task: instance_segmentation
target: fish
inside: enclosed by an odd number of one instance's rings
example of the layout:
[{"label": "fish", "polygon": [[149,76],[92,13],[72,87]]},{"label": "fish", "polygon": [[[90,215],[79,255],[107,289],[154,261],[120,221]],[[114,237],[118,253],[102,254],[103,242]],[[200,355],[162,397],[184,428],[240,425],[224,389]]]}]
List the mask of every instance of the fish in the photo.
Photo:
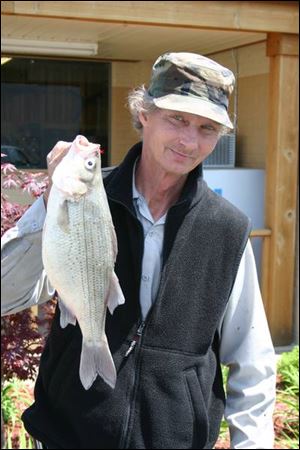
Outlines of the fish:
[{"label": "fish", "polygon": [[77,135],[69,150],[54,170],[52,177],[52,185],[49,196],[42,238],[42,259],[44,268],[50,283],[57,292],[60,312],[60,325],[63,329],[69,324],[74,325],[78,323],[82,336],[82,344],[79,369],[79,378],[86,391],[91,387],[98,374],[113,390],[117,380],[116,370],[105,332],[105,324],[107,308],[112,315],[116,307],[126,302],[114,268],[118,250],[117,239],[102,178],[100,145],[91,143],[83,135]]}]

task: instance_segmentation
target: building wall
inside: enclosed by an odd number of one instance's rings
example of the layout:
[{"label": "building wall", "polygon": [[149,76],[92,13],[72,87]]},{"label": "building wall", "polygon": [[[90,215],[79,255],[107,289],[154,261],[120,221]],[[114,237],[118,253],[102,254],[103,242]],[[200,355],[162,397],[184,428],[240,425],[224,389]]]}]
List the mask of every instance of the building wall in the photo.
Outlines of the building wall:
[{"label": "building wall", "polygon": [[259,74],[251,77],[241,77],[239,81],[239,100],[238,107],[240,120],[238,124],[237,155],[237,166],[253,168],[265,168],[265,160],[267,141],[267,123],[268,115],[267,111],[268,75]]},{"label": "building wall", "polygon": [[112,75],[111,84],[111,146],[111,165],[118,164],[123,158],[131,146],[140,140],[139,136],[132,126],[130,113],[127,107],[127,98],[129,91],[142,84],[147,84],[149,80],[151,69],[153,63],[148,61],[141,62],[113,62],[111,71]]},{"label": "building wall", "polygon": [[267,143],[268,117],[268,89],[269,67],[269,59],[266,55],[266,42],[247,46],[238,49],[217,54],[210,56],[215,60],[231,69],[237,76],[236,91],[231,100],[231,109],[233,112],[233,106],[235,102],[234,95],[237,95],[236,109],[237,115],[237,165],[241,167],[256,168],[265,168],[265,159]]}]

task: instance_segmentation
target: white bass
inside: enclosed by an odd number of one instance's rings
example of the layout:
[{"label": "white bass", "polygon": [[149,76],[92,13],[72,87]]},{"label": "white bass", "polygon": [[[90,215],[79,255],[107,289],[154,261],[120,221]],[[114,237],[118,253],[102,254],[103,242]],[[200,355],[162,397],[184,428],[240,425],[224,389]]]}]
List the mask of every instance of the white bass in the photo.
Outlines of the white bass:
[{"label": "white bass", "polygon": [[82,333],[82,345],[79,372],[80,379],[85,389],[90,389],[98,373],[108,385],[114,388],[116,381],[116,371],[105,333],[105,323],[107,306],[112,314],[116,306],[125,302],[114,268],[117,252],[117,240],[102,179],[100,145],[89,143],[85,137],[79,135],[73,142],[69,151],[55,169],[52,178],[53,183],[48,200],[46,218],[43,233],[42,255],[44,267],[50,282],[59,294],[60,322],[62,329],[69,324],[75,325],[77,320]]}]

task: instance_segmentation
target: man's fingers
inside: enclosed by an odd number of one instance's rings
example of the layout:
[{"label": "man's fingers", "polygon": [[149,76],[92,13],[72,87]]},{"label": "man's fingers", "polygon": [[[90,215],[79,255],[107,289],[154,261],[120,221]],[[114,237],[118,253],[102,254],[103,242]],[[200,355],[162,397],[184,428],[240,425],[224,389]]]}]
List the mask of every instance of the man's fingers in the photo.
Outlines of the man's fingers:
[{"label": "man's fingers", "polygon": [[62,141],[58,141],[51,151],[48,153],[47,158],[48,173],[49,179],[49,183],[48,187],[44,193],[43,197],[44,197],[45,206],[47,207],[47,204],[49,195],[52,185],[52,176],[56,167],[63,158],[68,152],[72,144],[73,143]]},{"label": "man's fingers", "polygon": [[59,161],[66,155],[70,148],[72,144],[73,143],[63,141],[59,141],[53,148],[49,153],[47,156],[47,161],[48,165]]}]

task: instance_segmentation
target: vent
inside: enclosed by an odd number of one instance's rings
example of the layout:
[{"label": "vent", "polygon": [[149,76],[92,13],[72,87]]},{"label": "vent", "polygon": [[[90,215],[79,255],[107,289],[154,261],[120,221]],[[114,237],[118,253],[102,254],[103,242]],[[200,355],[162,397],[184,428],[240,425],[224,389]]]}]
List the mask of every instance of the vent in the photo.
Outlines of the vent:
[{"label": "vent", "polygon": [[235,167],[235,161],[236,139],[236,135],[232,133],[228,134],[222,136],[219,140],[214,150],[203,162],[203,167],[208,168],[231,168]]}]

